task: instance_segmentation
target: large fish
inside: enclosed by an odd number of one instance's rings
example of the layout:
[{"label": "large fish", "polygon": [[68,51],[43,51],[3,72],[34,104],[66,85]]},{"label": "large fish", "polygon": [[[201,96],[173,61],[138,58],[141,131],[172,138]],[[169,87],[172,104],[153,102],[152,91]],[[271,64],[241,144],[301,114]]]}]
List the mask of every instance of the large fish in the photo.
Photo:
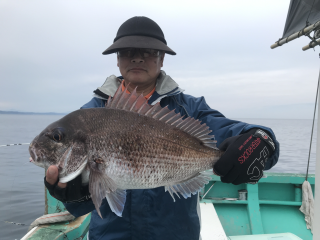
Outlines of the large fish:
[{"label": "large fish", "polygon": [[46,169],[51,165],[58,166],[60,182],[69,182],[81,173],[84,184],[88,183],[91,196],[96,209],[101,217],[100,208],[102,200],[106,197],[112,211],[121,217],[126,198],[126,189],[143,189],[164,186],[174,200],[174,194],[187,198],[196,193],[211,179],[209,175],[201,172],[212,168],[215,162],[219,159],[221,152],[217,149],[212,135],[207,135],[211,132],[209,127],[199,121],[189,117],[184,119],[173,110],[161,107],[159,103],[153,106],[149,105],[143,95],[138,96],[135,89],[131,94],[127,94],[127,88],[123,92],[120,86],[112,99],[110,96],[105,108],[80,109],[71,113],[51,124],[38,135],[31,143],[29,149],[31,157],[31,162]]}]

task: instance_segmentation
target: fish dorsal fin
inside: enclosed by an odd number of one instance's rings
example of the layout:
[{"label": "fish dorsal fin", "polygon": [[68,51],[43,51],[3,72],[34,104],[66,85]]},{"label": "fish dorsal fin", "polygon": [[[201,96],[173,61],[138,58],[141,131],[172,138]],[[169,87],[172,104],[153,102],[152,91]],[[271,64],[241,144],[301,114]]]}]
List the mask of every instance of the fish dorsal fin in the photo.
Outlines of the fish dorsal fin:
[{"label": "fish dorsal fin", "polygon": [[202,172],[191,178],[182,182],[165,186],[165,191],[168,191],[175,202],[174,194],[176,194],[179,198],[181,197],[177,194],[180,193],[185,199],[192,196],[191,195],[191,194],[195,195],[196,194],[200,191],[200,189],[204,187],[211,179],[211,173],[206,172]]},{"label": "fish dorsal fin", "polygon": [[170,110],[167,106],[162,108],[159,102],[153,106],[149,104],[147,99],[142,94],[138,95],[135,88],[132,93],[127,93],[128,85],[126,87],[124,91],[122,91],[122,85],[120,85],[115,94],[113,98],[109,97],[105,107],[111,109],[119,109],[138,113],[161,121],[178,128],[187,133],[199,139],[206,146],[212,148],[216,148],[216,141],[212,140],[214,136],[208,134],[212,132],[205,123],[201,125],[201,121],[195,119],[190,117],[184,119],[179,113],[175,113],[175,110]]}]

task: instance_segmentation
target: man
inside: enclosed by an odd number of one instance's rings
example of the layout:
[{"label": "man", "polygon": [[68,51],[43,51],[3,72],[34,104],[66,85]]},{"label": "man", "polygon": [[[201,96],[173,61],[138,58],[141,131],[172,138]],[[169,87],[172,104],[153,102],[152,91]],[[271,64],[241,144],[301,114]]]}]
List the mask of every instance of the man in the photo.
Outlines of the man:
[{"label": "man", "polygon": [[[203,97],[197,98],[184,94],[175,81],[160,69],[163,65],[165,53],[172,55],[177,54],[168,47],[161,28],[151,19],[144,17],[135,17],[128,20],[120,26],[113,44],[102,53],[105,54],[117,53],[117,65],[122,76],[117,78],[113,75],[107,78],[104,84],[95,91],[94,98],[81,108],[104,107],[107,99],[113,96],[117,88],[121,83],[123,91],[126,85],[130,93],[136,86],[138,94],[142,93],[148,100],[149,104],[154,104],[160,101],[162,107],[168,106],[169,110],[174,109],[178,113],[198,119],[205,123],[210,127],[220,149],[226,152],[214,167],[215,174],[220,175],[223,182],[236,184],[247,183],[255,183],[262,177],[263,171],[269,169],[276,164],[279,154],[279,145],[271,129],[262,126],[252,125],[226,118],[219,112],[210,108],[206,103]],[[193,195],[188,199],[180,198],[174,202],[169,194],[161,187],[155,189],[133,190],[127,190],[126,201],[122,217],[119,217],[112,212],[106,200],[103,201],[100,209],[103,220],[97,213],[90,197],[87,186],[82,186],[80,176],[68,183],[58,183],[58,170],[55,166],[51,166],[46,173],[45,183],[51,195],[64,202],[68,211],[76,217],[92,212],[89,234],[89,239],[134,239],[138,240],[149,239],[175,239],[192,240],[199,239],[200,229],[198,195]]]}]

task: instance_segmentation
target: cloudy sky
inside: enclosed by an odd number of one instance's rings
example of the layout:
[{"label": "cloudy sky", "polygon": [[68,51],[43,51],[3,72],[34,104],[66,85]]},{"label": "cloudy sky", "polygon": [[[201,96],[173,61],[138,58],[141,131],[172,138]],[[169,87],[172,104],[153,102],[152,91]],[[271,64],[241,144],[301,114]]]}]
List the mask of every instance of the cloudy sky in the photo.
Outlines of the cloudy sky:
[{"label": "cloudy sky", "polygon": [[119,27],[126,20],[134,16],[146,16],[157,22],[163,30],[169,47],[178,52],[176,56],[166,55],[163,70],[180,84],[186,93],[199,97],[204,96],[208,104],[230,118],[312,118],[314,101],[319,68],[319,48],[304,52],[300,49],[310,41],[305,37],[273,50],[269,46],[281,37],[283,31],[290,0],[240,1],[171,1],[124,1],[51,1],[22,1],[0,0],[0,110],[11,110],[41,112],[69,112],[77,109],[91,99],[93,90],[102,85],[106,77],[113,74],[119,75],[115,54],[104,56],[101,52],[111,45]]}]

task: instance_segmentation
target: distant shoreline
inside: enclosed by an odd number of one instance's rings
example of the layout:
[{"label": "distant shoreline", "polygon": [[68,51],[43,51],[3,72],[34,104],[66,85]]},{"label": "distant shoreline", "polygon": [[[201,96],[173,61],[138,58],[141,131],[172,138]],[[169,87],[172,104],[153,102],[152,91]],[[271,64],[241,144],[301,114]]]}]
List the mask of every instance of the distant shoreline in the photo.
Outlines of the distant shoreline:
[{"label": "distant shoreline", "polygon": [[27,112],[11,111],[1,111],[0,109],[0,114],[10,114],[25,115],[66,115],[69,113],[61,113],[49,112],[43,113],[31,112]]},{"label": "distant shoreline", "polygon": [[[0,109],[0,115],[2,114],[6,114],[23,115],[66,115],[69,113],[65,113],[47,112],[43,113],[33,112],[29,112],[11,111],[1,111]],[[248,118],[241,117],[230,117],[230,119],[238,120],[246,122],[245,121],[248,119],[248,120],[255,119],[264,119],[269,120],[267,119],[274,120],[311,120],[312,122],[312,119],[308,118],[309,119],[305,118],[292,119],[288,118],[289,119],[283,118],[254,118],[246,117]],[[318,118],[314,119],[317,120],[317,119]]]}]

